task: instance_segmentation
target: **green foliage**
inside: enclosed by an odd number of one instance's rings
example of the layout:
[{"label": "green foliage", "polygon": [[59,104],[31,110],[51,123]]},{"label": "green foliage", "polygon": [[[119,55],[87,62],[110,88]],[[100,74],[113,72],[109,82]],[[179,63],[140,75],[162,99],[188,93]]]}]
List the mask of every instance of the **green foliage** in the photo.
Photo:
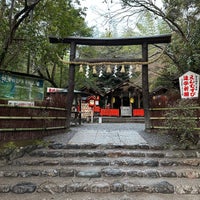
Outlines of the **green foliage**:
[{"label": "green foliage", "polygon": [[50,144],[48,142],[43,140],[37,139],[38,140],[34,140],[33,139],[32,144],[38,146],[42,146],[46,147]]},{"label": "green foliage", "polygon": [[[51,36],[63,37],[72,36],[91,36],[92,29],[88,28],[85,22],[85,17],[84,9],[80,8],[78,1],[65,0],[55,1],[50,0],[46,1],[37,1],[39,2],[35,7],[33,11],[29,13],[27,17],[23,19],[23,20],[17,28],[13,35],[13,38],[10,37],[11,31],[10,26],[10,22],[15,23],[13,19],[24,8],[24,4],[20,1],[15,1],[13,10],[11,6],[14,0],[10,0],[6,5],[3,0],[0,4],[0,18],[1,22],[0,31],[0,59],[4,53],[6,54],[3,64],[0,63],[1,68],[13,71],[28,72],[28,66],[30,74],[36,74],[47,80],[51,86],[60,87],[65,87],[67,86],[66,82],[68,77],[63,63],[59,61],[57,55],[64,56],[69,45],[60,45],[50,44],[48,37]],[[4,46],[9,39],[9,49],[5,52],[4,51]]]},{"label": "green foliage", "polygon": [[190,102],[193,100],[180,100],[174,105],[166,112],[165,117],[166,117],[165,124],[169,129],[169,132],[175,134],[179,140],[180,143],[187,145],[194,144],[197,142],[198,142],[196,133],[195,128],[197,128],[196,114],[196,110],[193,108],[199,106],[195,103]]},{"label": "green foliage", "polygon": [[0,151],[9,150],[13,150],[23,148],[29,146],[48,146],[48,142],[43,140],[37,139],[35,140],[25,140],[15,141],[5,142],[1,142],[1,144]]},{"label": "green foliage", "polygon": [[[115,70],[114,69],[114,65],[111,65],[111,73],[107,73],[106,71],[108,66],[101,64],[103,65],[96,66],[97,74],[95,75],[92,74],[92,68],[91,66],[90,73],[90,78],[88,79],[85,78],[85,71],[81,74],[77,72],[76,77],[78,77],[76,80],[76,86],[78,86],[77,90],[78,89],[84,86],[95,89],[95,90],[103,92],[108,88],[114,88],[119,84],[128,79],[129,79],[128,74],[129,66],[125,65],[126,73],[122,73],[120,72],[121,68],[121,64],[117,65],[117,70],[115,73],[116,76],[113,75]],[[130,59],[137,58],[141,58],[141,45],[128,45],[126,46],[82,46],[78,47],[79,58],[82,59],[105,59],[124,58]],[[132,37],[137,34],[131,29],[128,29],[123,32],[123,37]],[[141,73],[133,71],[133,75],[136,79],[140,74]],[[102,76],[99,77],[100,69],[102,69]],[[111,35],[106,35],[109,36],[111,39]],[[87,66],[84,66],[84,70],[85,68]],[[104,37],[106,36],[101,36]]]},{"label": "green foliage", "polygon": [[[102,65],[104,66],[96,66],[96,68],[97,74],[93,74],[92,67],[90,67],[89,76],[87,79],[85,75],[86,71],[86,69],[85,71],[86,66],[83,66],[84,70],[83,72],[78,72],[79,68],[77,65],[76,74],[76,80],[75,78],[76,85],[76,89],[78,90],[83,87],[91,88],[95,91],[97,91],[101,93],[103,93],[107,92],[107,89],[111,89],[114,88],[121,83],[129,79],[128,72],[129,68],[130,67],[125,65],[126,74],[121,72],[120,73],[121,67],[120,65],[117,66],[117,70],[114,76],[114,65],[111,65],[111,73],[106,72],[108,66],[106,65]],[[140,73],[136,72],[133,75],[134,79],[138,77]],[[102,76],[99,77],[99,75],[102,68],[103,72],[102,70]]]},{"label": "green foliage", "polygon": [[177,74],[179,74],[179,73],[175,65],[169,65],[160,71],[160,75],[157,78],[152,84],[151,86],[153,89],[158,87],[162,86],[169,89],[176,89],[177,87]]},{"label": "green foliage", "polygon": [[[64,58],[68,53],[68,45],[58,44],[50,44],[48,40],[48,36],[51,35],[59,37],[65,37],[74,35],[75,36],[91,36],[91,29],[89,29],[85,23],[84,18],[84,14],[83,10],[74,8],[71,3],[71,1],[62,0],[56,3],[51,1],[45,2],[41,2],[42,6],[40,4],[40,9],[37,10],[38,14],[34,14],[39,18],[35,20],[42,22],[42,26],[40,26],[39,32],[41,32],[40,36],[42,40],[41,40],[37,44],[39,48],[39,52],[35,56],[35,61],[36,71],[47,80],[48,80],[51,86],[58,87],[67,87],[68,73],[68,66],[64,65],[62,62],[58,61],[57,55]],[[31,46],[35,46],[34,44]]]},{"label": "green foliage", "polygon": [[84,87],[88,88],[92,88],[97,91],[99,90],[98,86],[97,85],[97,80],[98,78],[92,74],[91,70],[90,69],[89,78],[86,78],[85,74],[85,70],[84,72],[78,72],[79,68],[78,66],[76,69],[75,83],[76,81],[76,89],[78,90]]},{"label": "green foliage", "polygon": [[200,62],[199,60],[200,56],[199,47],[200,34],[199,30],[200,26],[200,20],[197,16],[199,15],[200,11],[200,5],[199,1],[193,0],[189,1],[171,0],[165,0],[164,3],[165,13],[164,20],[168,21],[169,24],[172,30],[175,34],[173,35],[171,48],[169,50],[172,60],[178,69],[180,73],[184,73],[189,70],[200,74],[199,66]]},{"label": "green foliage", "polygon": [[[102,77],[99,78],[99,82],[103,88],[114,88],[119,84],[123,82],[128,79],[128,74],[126,73],[122,73],[120,72],[121,68],[121,66],[119,65],[116,73],[114,74],[117,76],[113,76],[113,72],[111,73],[106,73],[106,71],[104,72]],[[130,66],[125,66],[126,71],[128,71],[128,67]]]},{"label": "green foliage", "polygon": [[141,20],[138,21],[136,25],[138,29],[140,35],[144,35],[146,36],[150,35],[150,36],[154,35],[165,34],[170,32],[170,28],[168,27],[167,23],[160,18],[155,17],[155,14],[148,11],[147,11],[141,16]]},{"label": "green foliage", "polygon": [[17,148],[17,145],[12,141],[7,143],[6,142],[3,146],[3,149],[8,149],[13,150]]},{"label": "green foliage", "polygon": [[152,34],[152,35],[156,33],[160,34],[172,32],[172,41],[168,48],[166,49],[165,53],[168,57],[168,60],[166,56],[164,60],[165,69],[169,71],[173,68],[176,67],[176,73],[174,69],[173,71],[177,74],[172,73],[168,77],[169,81],[163,79],[167,74],[164,69],[161,79],[157,79],[160,81],[163,80],[167,83],[164,86],[174,85],[170,83],[169,85],[170,81],[189,70],[200,74],[200,53],[199,49],[200,41],[200,20],[199,16],[200,12],[200,1],[196,0],[190,0],[185,1],[181,0],[162,0],[163,6],[156,6],[157,1],[139,0],[122,0],[126,8],[132,8],[132,13],[134,14],[136,9],[141,15],[140,20],[137,25],[138,30],[145,34]]}]

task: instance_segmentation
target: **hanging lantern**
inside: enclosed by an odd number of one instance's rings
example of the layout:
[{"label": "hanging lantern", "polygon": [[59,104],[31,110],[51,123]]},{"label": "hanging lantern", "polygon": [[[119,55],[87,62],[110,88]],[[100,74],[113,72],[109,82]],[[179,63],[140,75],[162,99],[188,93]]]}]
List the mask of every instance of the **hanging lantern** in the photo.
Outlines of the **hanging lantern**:
[{"label": "hanging lantern", "polygon": [[106,73],[111,73],[112,72],[111,67],[109,64],[107,67]]},{"label": "hanging lantern", "polygon": [[93,74],[97,74],[96,67],[97,66],[93,66]]},{"label": "hanging lantern", "polygon": [[125,73],[125,66],[123,64],[122,67],[120,71],[121,73]]},{"label": "hanging lantern", "polygon": [[114,105],[115,101],[115,97],[112,97],[112,102]]},{"label": "hanging lantern", "polygon": [[130,98],[130,102],[132,105],[135,101],[133,97]]},{"label": "hanging lantern", "polygon": [[79,68],[79,73],[83,73],[84,69],[83,71],[83,65],[81,64]]}]

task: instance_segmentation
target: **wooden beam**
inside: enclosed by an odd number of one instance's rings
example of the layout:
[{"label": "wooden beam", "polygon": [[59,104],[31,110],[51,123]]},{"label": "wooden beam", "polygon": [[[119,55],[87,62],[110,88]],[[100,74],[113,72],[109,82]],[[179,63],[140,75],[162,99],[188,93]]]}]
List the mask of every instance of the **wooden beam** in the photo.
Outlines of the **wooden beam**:
[{"label": "wooden beam", "polygon": [[141,45],[145,43],[147,44],[151,44],[170,43],[171,41],[171,34],[166,34],[164,35],[149,36],[143,37],[138,37],[120,38],[98,38],[80,37],[71,37],[61,38],[53,37],[49,37],[50,43],[62,43],[69,44],[72,42],[73,42],[78,45],[100,46],[122,46],[127,45],[125,46],[134,45]]}]

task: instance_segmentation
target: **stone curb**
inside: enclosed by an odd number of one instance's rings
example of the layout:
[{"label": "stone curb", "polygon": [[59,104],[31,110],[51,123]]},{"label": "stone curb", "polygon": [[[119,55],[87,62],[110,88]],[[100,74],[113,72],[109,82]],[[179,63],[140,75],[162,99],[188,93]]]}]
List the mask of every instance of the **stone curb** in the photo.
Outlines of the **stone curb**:
[{"label": "stone curb", "polygon": [[154,145],[143,144],[129,145],[124,145],[106,144],[85,144],[69,144],[57,143],[53,143],[48,146],[51,149],[128,149],[132,150],[136,149],[145,150],[200,150],[200,145],[192,146],[186,148],[181,146],[172,146]]},{"label": "stone curb", "polygon": [[118,168],[108,168],[110,167],[99,170],[84,170],[84,171],[72,169],[60,169],[38,170],[34,170],[12,171],[0,171],[0,177],[19,177],[23,178],[32,177],[69,177],[90,178],[111,177],[136,177],[155,178],[180,178],[199,179],[200,177],[200,170],[193,170],[195,169],[188,170],[184,170],[176,172],[175,170],[161,170],[151,169],[139,170],[131,169],[125,170]]},{"label": "stone curb", "polygon": [[63,166],[87,166],[85,165],[92,166],[140,166],[157,167],[161,166],[165,167],[170,166],[191,166],[196,167],[200,166],[200,159],[168,159],[166,158],[158,160],[154,159],[140,158],[135,158],[115,159],[111,160],[101,158],[103,159],[95,159],[97,160],[89,159],[81,159],[59,160],[52,160],[48,159],[44,160],[35,160],[31,161],[23,160],[15,160],[9,163],[13,165],[14,166],[54,166],[58,165]]},{"label": "stone curb", "polygon": [[34,151],[29,154],[30,156],[47,157],[53,158],[62,157],[66,158],[75,157],[90,157],[88,158],[97,157],[141,157],[152,158],[150,157],[157,158],[199,158],[200,156],[200,151],[194,151],[196,150],[190,151],[178,151],[176,152],[172,151],[160,152],[156,152],[158,150],[154,150],[155,152],[147,152],[149,151],[138,152],[138,150],[133,151],[135,150],[123,151],[123,149],[117,151],[115,150],[110,150],[106,151],[100,150],[95,150],[97,151],[91,150],[84,151],[78,150],[73,150],[66,152],[59,150],[47,151],[49,150],[38,150]]},{"label": "stone curb", "polygon": [[200,194],[200,186],[187,186],[189,185],[174,186],[168,182],[164,181],[149,185],[142,185],[136,184],[133,182],[116,182],[110,183],[102,181],[98,182],[94,182],[90,184],[77,182],[74,182],[66,185],[64,184],[59,185],[53,182],[49,182],[47,181],[37,186],[34,183],[26,182],[19,183],[13,186],[5,185],[7,184],[1,185],[0,186],[0,193],[7,193],[11,192],[16,194],[20,194],[37,192],[42,193],[40,192],[45,192],[53,194],[58,193],[64,193],[62,192],[69,193],[81,192],[100,193],[112,193],[112,192],[116,193],[122,192],[133,193],[137,192],[150,193],[175,194],[193,194],[197,195]]}]

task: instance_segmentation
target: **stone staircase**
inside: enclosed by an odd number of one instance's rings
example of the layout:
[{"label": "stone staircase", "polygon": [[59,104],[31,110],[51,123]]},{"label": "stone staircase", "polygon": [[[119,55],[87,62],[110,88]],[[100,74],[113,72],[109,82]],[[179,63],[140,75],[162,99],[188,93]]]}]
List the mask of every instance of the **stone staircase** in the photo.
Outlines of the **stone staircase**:
[{"label": "stone staircase", "polygon": [[92,144],[76,145],[71,144],[51,143],[48,147],[39,148],[19,158],[9,161],[0,167],[0,199],[40,199],[45,200],[49,199],[72,200],[80,199],[84,200],[101,199],[119,200],[142,199],[174,199],[172,200],[185,199],[190,200],[200,199],[200,149],[186,150],[175,149],[171,150],[160,146],[138,145],[96,145]]}]

